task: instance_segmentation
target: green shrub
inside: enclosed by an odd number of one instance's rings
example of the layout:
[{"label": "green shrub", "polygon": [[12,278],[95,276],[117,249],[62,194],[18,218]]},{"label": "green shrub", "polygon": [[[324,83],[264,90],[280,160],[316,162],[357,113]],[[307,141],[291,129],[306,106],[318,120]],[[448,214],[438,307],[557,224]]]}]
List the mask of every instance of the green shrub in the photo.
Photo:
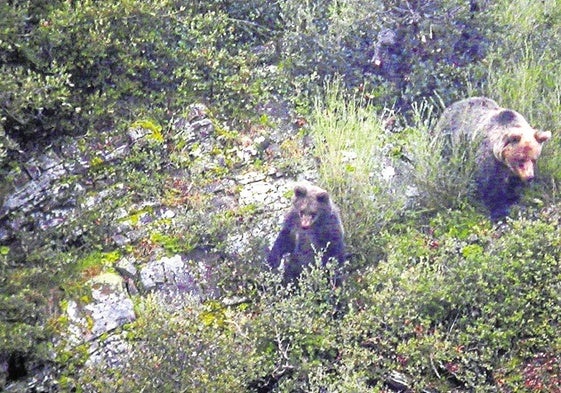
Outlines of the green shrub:
[{"label": "green shrub", "polygon": [[[330,281],[333,266],[312,266],[304,272],[298,286],[280,286],[280,276],[263,273],[258,276],[259,285],[250,290],[250,302],[227,307],[218,301],[187,301],[182,309],[173,311],[155,299],[144,299],[139,307],[139,319],[127,329],[133,350],[129,361],[122,368],[108,369],[102,363],[80,375],[77,382],[98,392],[115,386],[117,391],[129,391],[142,387],[147,391],[174,391],[181,388],[191,391],[246,391],[297,392],[318,391],[357,392],[384,391],[391,375],[402,374],[411,390],[522,391],[539,376],[548,377],[546,362],[561,346],[558,336],[560,308],[558,295],[561,272],[557,263],[561,248],[556,218],[539,222],[524,220],[512,221],[500,230],[493,228],[485,218],[468,212],[456,212],[436,214],[426,227],[384,232],[387,258],[363,270],[358,281],[333,290]],[[544,389],[554,386],[556,374],[552,374]],[[542,364],[535,354],[544,354]]]},{"label": "green shrub", "polygon": [[520,364],[535,353],[555,351],[559,344],[555,331],[559,328],[558,278],[561,272],[555,261],[559,258],[558,229],[554,222],[515,221],[502,233],[490,227],[484,218],[461,237],[456,236],[454,223],[464,221],[469,215],[450,217],[448,213],[438,214],[426,232],[413,228],[398,236],[392,235],[392,246],[388,248],[387,260],[368,272],[364,293],[357,300],[357,306],[347,320],[352,325],[345,330],[365,332],[356,341],[370,343],[367,351],[372,359],[383,359],[383,368],[397,370],[411,376],[416,389],[431,387],[447,392],[456,386],[475,391],[492,391],[500,387],[506,391],[524,390],[524,380],[520,378]]},{"label": "green shrub", "polygon": [[1,6],[0,26],[5,26],[0,46],[0,67],[6,76],[0,83],[2,94],[2,121],[10,135],[26,140],[31,138],[112,128],[147,114],[165,120],[194,101],[207,99],[221,111],[228,113],[245,113],[256,105],[254,97],[262,94],[262,81],[252,77],[257,56],[249,52],[249,45],[257,45],[268,37],[270,30],[260,25],[258,21],[266,22],[271,15],[258,12],[263,6],[255,8],[245,5],[225,7],[224,2],[188,2],[184,4],[170,1],[87,2],[56,2],[42,8],[40,13],[31,1],[19,5],[8,3]]},{"label": "green shrub", "polygon": [[[487,46],[486,25],[489,17],[486,9],[473,13],[468,3],[459,1],[433,1],[409,2],[400,0],[376,2],[357,0],[339,1],[335,3],[321,0],[309,2],[304,5],[296,0],[287,0],[280,3],[281,15],[285,28],[280,36],[282,69],[287,71],[292,78],[288,79],[289,85],[296,93],[310,93],[326,79],[338,74],[342,76],[346,87],[356,89],[373,99],[376,106],[409,110],[412,103],[438,94],[447,101],[462,97],[470,86],[480,86],[485,69],[479,62],[485,55]],[[378,37],[387,31],[394,38],[383,44]],[[380,65],[373,60],[380,51]]]},{"label": "green shrub", "polygon": [[[235,318],[239,311],[222,308],[214,309],[209,305],[200,304],[198,300],[185,299],[185,307],[177,311],[167,311],[161,305],[161,299],[147,297],[137,309],[140,313],[139,319],[127,329],[130,339],[134,346],[125,367],[110,368],[106,366],[84,373],[80,380],[80,385],[87,391],[104,391],[127,392],[133,391],[160,392],[185,391],[196,392],[221,391],[243,391],[244,380],[240,377],[244,372],[244,367],[253,368],[252,359],[254,347],[238,345],[243,338],[244,330],[243,326],[236,326],[229,321],[238,322]],[[213,309],[214,318],[209,319],[209,313]]]},{"label": "green shrub", "polygon": [[317,385],[311,376],[328,372],[337,355],[336,338],[340,333],[334,314],[333,300],[337,298],[323,269],[313,267],[302,279],[300,288],[280,286],[280,277],[264,273],[253,303],[245,303],[235,306],[225,306],[217,301],[207,301],[202,304],[197,300],[184,299],[184,307],[177,310],[166,309],[158,298],[144,298],[138,307],[139,317],[128,329],[129,338],[133,347],[128,360],[123,366],[111,369],[101,364],[86,370],[79,378],[79,383],[87,391],[135,391],[141,389],[146,392],[167,391],[185,391],[196,392],[255,391],[269,384],[283,391],[308,391]]}]

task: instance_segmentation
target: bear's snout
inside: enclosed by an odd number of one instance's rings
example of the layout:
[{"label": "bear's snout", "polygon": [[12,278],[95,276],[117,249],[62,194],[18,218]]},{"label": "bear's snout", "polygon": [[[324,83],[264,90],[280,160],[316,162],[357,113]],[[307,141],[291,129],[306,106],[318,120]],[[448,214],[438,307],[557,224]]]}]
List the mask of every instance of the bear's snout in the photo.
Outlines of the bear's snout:
[{"label": "bear's snout", "polygon": [[[526,182],[530,182],[535,176],[535,160],[533,157],[515,158],[511,158],[508,156],[505,157],[505,162],[511,170],[521,181]],[[524,155],[528,156],[527,151]]]},{"label": "bear's snout", "polygon": [[521,168],[518,172],[518,176],[522,181],[526,182],[530,182],[535,178],[533,164],[530,164],[525,167]]}]

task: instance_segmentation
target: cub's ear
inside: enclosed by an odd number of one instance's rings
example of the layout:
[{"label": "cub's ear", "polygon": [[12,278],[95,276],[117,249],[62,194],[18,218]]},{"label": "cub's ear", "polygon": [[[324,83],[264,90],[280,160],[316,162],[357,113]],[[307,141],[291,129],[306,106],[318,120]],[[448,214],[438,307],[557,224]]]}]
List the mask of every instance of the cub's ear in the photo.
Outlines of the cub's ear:
[{"label": "cub's ear", "polygon": [[318,202],[323,204],[329,202],[329,195],[327,192],[323,191],[324,192],[321,192],[316,195],[316,199]]},{"label": "cub's ear", "polygon": [[306,197],[307,193],[307,190],[305,186],[301,185],[297,185],[294,189],[294,196],[297,198],[302,198]]},{"label": "cub's ear", "polygon": [[550,131],[536,131],[534,135],[537,142],[542,143],[543,143],[551,139],[552,135]]}]

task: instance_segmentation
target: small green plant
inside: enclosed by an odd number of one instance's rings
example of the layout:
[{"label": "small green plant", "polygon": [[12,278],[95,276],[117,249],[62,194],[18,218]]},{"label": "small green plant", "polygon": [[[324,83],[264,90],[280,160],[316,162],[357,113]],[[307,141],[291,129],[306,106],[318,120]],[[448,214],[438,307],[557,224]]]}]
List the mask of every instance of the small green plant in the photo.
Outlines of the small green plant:
[{"label": "small green plant", "polygon": [[183,251],[188,251],[191,247],[187,241],[177,236],[168,235],[164,233],[157,231],[153,231],[149,237],[150,241],[159,246],[163,247],[167,252],[171,254],[175,254],[179,253]]},{"label": "small green plant", "polygon": [[151,119],[145,119],[143,120],[137,120],[131,124],[131,128],[135,128],[137,127],[145,129],[151,132],[147,135],[148,139],[156,143],[164,143],[164,137],[162,133],[162,126],[155,121]]}]

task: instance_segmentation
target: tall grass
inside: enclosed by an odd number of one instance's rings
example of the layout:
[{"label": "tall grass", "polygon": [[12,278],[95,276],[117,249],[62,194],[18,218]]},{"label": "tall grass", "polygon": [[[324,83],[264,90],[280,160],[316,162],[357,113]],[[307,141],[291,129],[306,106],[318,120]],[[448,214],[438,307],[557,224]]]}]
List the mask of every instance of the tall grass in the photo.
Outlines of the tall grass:
[{"label": "tall grass", "polygon": [[488,95],[498,100],[501,106],[512,108],[524,115],[533,124],[540,124],[540,127],[547,128],[558,126],[561,121],[561,74],[559,70],[561,59],[551,59],[549,54],[539,53],[530,43],[526,43],[515,56],[518,60],[505,62],[499,53],[492,55],[489,70],[487,91]]},{"label": "tall grass", "polygon": [[561,0],[546,0],[542,1],[520,0],[511,1],[500,0],[494,8],[494,17],[502,28],[500,35],[501,39],[493,42],[489,51],[488,61],[489,65],[486,93],[500,101],[501,105],[515,109],[524,115],[533,123],[539,123],[540,127],[547,128],[557,127],[561,122],[561,74],[559,70],[561,63],[561,46],[554,44],[561,39]]},{"label": "tall grass", "polygon": [[437,114],[443,107],[443,103],[435,103],[423,102],[413,106],[413,116],[412,125],[406,129],[408,156],[412,164],[409,176],[417,188],[419,205],[425,210],[430,211],[461,208],[466,206],[466,201],[473,196],[475,190],[474,177],[477,167],[476,146],[468,140],[457,140],[453,142],[445,126],[439,125]]},{"label": "tall grass", "polygon": [[325,187],[331,191],[335,200],[341,207],[346,234],[352,252],[375,259],[379,232],[391,221],[397,219],[406,207],[407,198],[404,190],[405,186],[394,175],[396,160],[392,155],[392,151],[395,147],[395,135],[385,129],[385,123],[392,115],[390,110],[381,114],[376,112],[371,105],[359,98],[346,96],[339,84],[335,82],[328,85],[324,97],[316,99],[313,111],[311,125],[311,134],[315,141],[316,153],[320,160],[320,176]]},{"label": "tall grass", "polygon": [[311,124],[317,155],[321,161],[320,174],[323,184],[330,190],[342,209],[343,219],[352,251],[371,259],[379,255],[379,233],[394,224],[401,225],[406,219],[420,214],[467,207],[466,201],[474,192],[474,177],[477,161],[473,144],[467,141],[452,143],[445,129],[434,127],[443,104],[435,102],[413,105],[413,115],[409,125],[399,127],[399,131],[394,132],[387,130],[386,123],[399,116],[389,110],[377,112],[367,103],[358,98],[347,96],[336,82],[327,86],[325,98],[316,100]]}]

